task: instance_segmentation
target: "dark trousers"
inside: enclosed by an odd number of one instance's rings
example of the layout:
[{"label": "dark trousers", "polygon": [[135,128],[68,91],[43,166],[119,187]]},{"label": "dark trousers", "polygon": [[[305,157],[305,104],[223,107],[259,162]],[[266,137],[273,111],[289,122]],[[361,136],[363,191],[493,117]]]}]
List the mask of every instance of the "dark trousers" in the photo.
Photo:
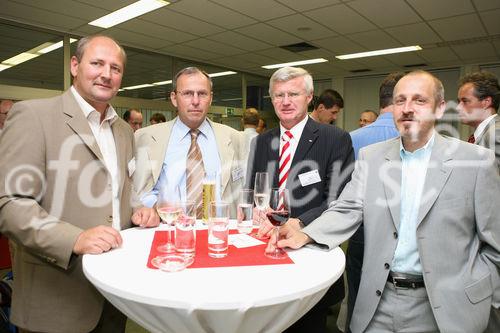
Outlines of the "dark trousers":
[{"label": "dark trousers", "polygon": [[346,270],[348,287],[347,310],[347,314],[345,332],[350,332],[349,327],[352,316],[355,303],[359,288],[363,263],[364,245],[364,232],[363,225],[361,225],[349,241],[347,250],[346,261]]}]

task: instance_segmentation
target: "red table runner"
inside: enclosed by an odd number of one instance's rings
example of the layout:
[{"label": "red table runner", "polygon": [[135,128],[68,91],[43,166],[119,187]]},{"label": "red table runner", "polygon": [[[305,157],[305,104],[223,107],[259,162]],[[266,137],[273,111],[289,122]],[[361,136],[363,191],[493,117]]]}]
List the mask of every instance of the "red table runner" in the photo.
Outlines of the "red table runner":
[{"label": "red table runner", "polygon": [[[207,230],[198,230],[196,237],[196,253],[194,262],[188,268],[226,267],[237,266],[273,265],[280,264],[293,264],[293,262],[289,257],[277,260],[268,258],[264,254],[267,244],[263,244],[255,246],[243,248],[238,248],[232,245],[229,245],[227,257],[221,258],[213,258],[208,256],[208,241]],[[166,243],[167,237],[167,231],[156,231],[151,247],[149,257],[147,263],[147,268],[158,269],[151,264],[151,260],[157,256],[164,255],[157,250],[158,246]],[[238,230],[230,230],[230,234],[237,234]]]}]

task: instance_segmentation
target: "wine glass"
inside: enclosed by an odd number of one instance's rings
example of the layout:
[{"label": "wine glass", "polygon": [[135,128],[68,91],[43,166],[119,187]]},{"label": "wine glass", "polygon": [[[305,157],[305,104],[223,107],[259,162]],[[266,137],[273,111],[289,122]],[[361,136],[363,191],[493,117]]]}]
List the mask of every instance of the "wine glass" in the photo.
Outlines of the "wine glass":
[{"label": "wine glass", "polygon": [[159,190],[158,197],[156,205],[156,209],[161,219],[161,222],[167,224],[167,241],[165,244],[158,246],[157,251],[165,253],[172,253],[176,251],[172,236],[174,228],[173,227],[174,223],[178,218],[182,211],[180,203],[181,196],[179,187],[170,183],[166,180]]},{"label": "wine glass", "polygon": [[[259,216],[265,211],[268,205],[269,201],[269,195],[270,191],[269,182],[269,174],[266,172],[257,172],[255,175],[254,194],[254,198],[255,204],[259,214],[257,215]],[[261,227],[257,224],[258,219],[254,219],[254,223],[256,223],[253,227]],[[253,233],[252,236],[257,236],[257,233]]]},{"label": "wine glass", "polygon": [[288,221],[290,213],[289,208],[289,194],[288,189],[273,188],[270,193],[269,208],[266,214],[268,219],[274,227],[275,238],[275,242],[274,246],[275,248],[274,252],[266,253],[266,256],[272,259],[283,259],[287,257],[285,252],[281,249],[277,247],[277,243],[279,238],[279,227],[286,223]]}]

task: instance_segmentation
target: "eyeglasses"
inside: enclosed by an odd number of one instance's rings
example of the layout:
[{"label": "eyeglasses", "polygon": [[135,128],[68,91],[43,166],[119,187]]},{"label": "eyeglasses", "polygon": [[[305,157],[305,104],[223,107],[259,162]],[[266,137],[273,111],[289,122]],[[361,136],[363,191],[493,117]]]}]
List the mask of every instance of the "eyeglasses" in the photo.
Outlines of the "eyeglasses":
[{"label": "eyeglasses", "polygon": [[274,93],[272,96],[273,100],[280,101],[284,101],[285,97],[289,97],[287,98],[291,100],[297,99],[300,96],[304,94],[305,93],[299,92],[281,92],[279,93]]},{"label": "eyeglasses", "polygon": [[199,91],[185,90],[183,91],[176,91],[176,94],[179,94],[182,98],[187,99],[193,99],[196,94],[199,99],[206,99],[209,97],[211,93],[208,91],[203,91],[205,90]]}]

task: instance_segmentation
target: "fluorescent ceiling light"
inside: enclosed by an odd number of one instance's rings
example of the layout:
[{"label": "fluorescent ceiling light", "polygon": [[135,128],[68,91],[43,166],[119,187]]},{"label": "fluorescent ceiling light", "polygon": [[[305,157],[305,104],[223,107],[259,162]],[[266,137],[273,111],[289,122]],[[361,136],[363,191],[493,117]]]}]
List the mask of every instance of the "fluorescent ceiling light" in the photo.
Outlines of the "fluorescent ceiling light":
[{"label": "fluorescent ceiling light", "polygon": [[138,85],[126,87],[124,87],[121,89],[128,90],[132,90],[144,88],[148,87],[152,87],[154,85],[152,84],[142,84]]},{"label": "fluorescent ceiling light", "polygon": [[290,66],[297,66],[311,64],[326,62],[329,60],[322,58],[316,58],[318,59],[313,59],[298,61],[285,63],[269,65],[261,66],[263,68],[268,69],[272,69],[285,67]]},{"label": "fluorescent ceiling light", "polygon": [[[49,44],[51,45],[49,45],[39,50],[38,49],[38,53],[45,54],[57,49],[63,46],[63,41],[59,41],[61,42],[53,43],[46,43],[41,45]],[[76,39],[70,38],[70,44],[78,40]]]},{"label": "fluorescent ceiling light", "polygon": [[237,74],[236,72],[232,71],[223,71],[225,72],[220,72],[209,74],[207,75],[212,78],[215,77],[225,76],[230,75]]},{"label": "fluorescent ceiling light", "polygon": [[422,50],[421,46],[415,45],[417,46],[411,46],[396,48],[378,50],[358,53],[336,56],[336,58],[342,60],[358,58],[375,56],[391,54],[398,53],[414,51]]},{"label": "fluorescent ceiling light", "polygon": [[97,26],[103,28],[109,28],[111,27],[129,20],[167,5],[171,2],[160,0],[141,0],[127,6],[113,12],[88,23],[90,25]]},{"label": "fluorescent ceiling light", "polygon": [[157,86],[162,85],[167,85],[172,83],[172,80],[168,80],[166,81],[155,82],[151,84]]},{"label": "fluorescent ceiling light", "polygon": [[0,72],[9,68],[12,67],[12,66],[4,64],[1,64],[0,62]]},{"label": "fluorescent ceiling light", "polygon": [[25,52],[23,52],[2,62],[4,64],[14,66],[24,62],[32,59],[39,56],[40,55],[36,54]]},{"label": "fluorescent ceiling light", "polygon": [[221,101],[239,101],[243,99],[241,98],[229,98],[225,99],[221,99]]}]

